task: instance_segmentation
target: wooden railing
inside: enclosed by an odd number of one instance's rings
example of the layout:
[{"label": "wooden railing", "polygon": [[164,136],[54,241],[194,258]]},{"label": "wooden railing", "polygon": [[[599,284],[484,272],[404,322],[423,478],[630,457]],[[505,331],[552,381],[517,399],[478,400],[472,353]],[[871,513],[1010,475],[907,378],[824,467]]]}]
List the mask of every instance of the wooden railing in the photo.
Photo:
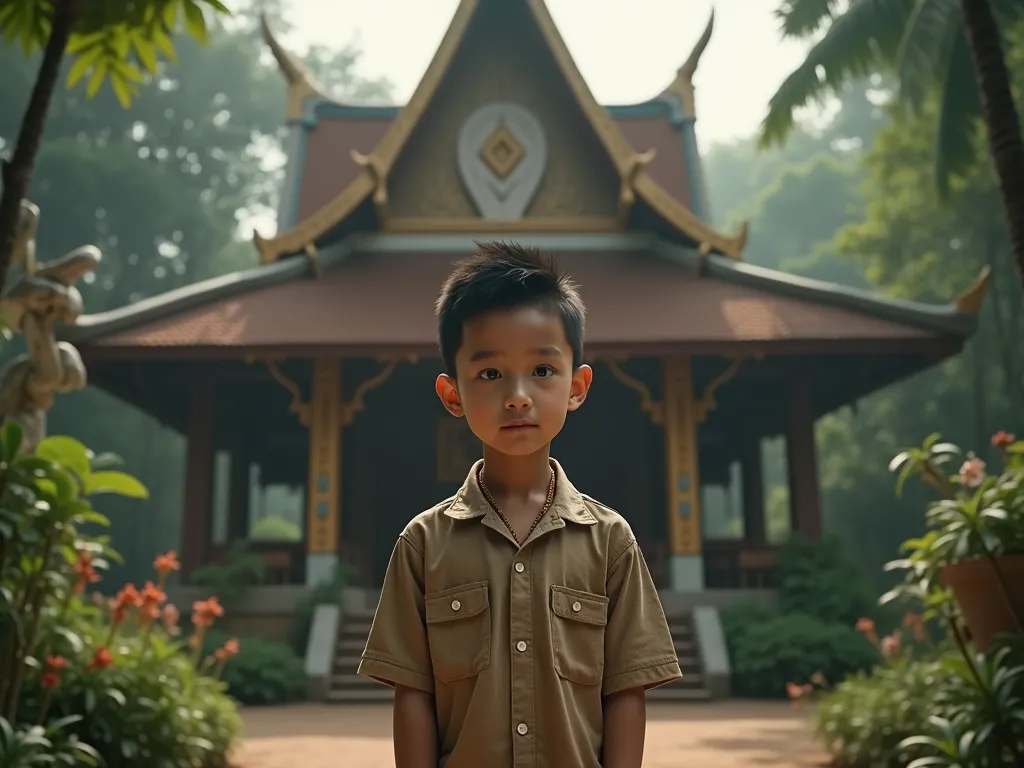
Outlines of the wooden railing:
[{"label": "wooden railing", "polygon": [[777,548],[768,544],[739,541],[703,541],[706,588],[712,589],[772,589],[776,587]]},{"label": "wooden railing", "polygon": [[[279,542],[249,541],[247,546],[249,553],[259,556],[263,561],[265,566],[263,584],[268,585],[292,585],[305,583],[305,564],[306,546],[304,542]],[[210,563],[224,564],[231,548],[229,544],[213,547],[210,556]]]}]

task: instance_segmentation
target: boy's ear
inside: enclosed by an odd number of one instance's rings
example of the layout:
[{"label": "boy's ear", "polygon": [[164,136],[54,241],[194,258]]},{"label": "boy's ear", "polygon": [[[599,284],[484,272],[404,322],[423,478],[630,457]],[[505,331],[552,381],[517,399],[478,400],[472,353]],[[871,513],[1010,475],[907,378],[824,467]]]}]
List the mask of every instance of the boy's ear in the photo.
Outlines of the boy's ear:
[{"label": "boy's ear", "polygon": [[593,374],[591,367],[585,364],[581,364],[574,373],[572,379],[568,409],[570,411],[574,411],[580,407],[586,399],[592,382]]},{"label": "boy's ear", "polygon": [[456,382],[454,378],[446,374],[441,373],[437,378],[435,384],[435,390],[445,409],[455,417],[462,417],[464,413]]}]

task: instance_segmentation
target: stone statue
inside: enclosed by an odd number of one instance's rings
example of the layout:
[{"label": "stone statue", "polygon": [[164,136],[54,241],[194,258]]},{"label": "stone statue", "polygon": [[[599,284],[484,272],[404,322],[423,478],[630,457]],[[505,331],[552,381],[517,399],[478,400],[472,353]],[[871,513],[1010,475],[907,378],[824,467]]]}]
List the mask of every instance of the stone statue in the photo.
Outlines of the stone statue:
[{"label": "stone statue", "polygon": [[12,359],[0,372],[0,420],[13,419],[21,424],[24,434],[23,451],[32,452],[46,434],[46,411],[52,407],[56,393],[65,393],[85,388],[87,381],[85,367],[76,348],[68,342],[56,340],[56,324],[73,325],[83,311],[82,296],[74,284],[84,275],[97,267],[101,259],[100,251],[93,246],[84,246],[52,261],[37,263],[35,239],[39,221],[39,208],[27,201],[23,201],[11,267],[21,267],[21,273],[5,296],[0,301],[0,313],[11,329],[24,334],[27,352]]}]

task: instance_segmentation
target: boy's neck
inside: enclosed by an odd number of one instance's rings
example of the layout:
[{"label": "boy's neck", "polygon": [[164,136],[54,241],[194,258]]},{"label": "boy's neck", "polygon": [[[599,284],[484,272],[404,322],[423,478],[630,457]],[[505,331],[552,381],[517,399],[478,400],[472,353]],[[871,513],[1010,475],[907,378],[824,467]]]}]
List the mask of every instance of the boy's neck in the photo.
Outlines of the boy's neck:
[{"label": "boy's neck", "polygon": [[550,445],[532,454],[521,456],[512,456],[500,453],[484,445],[484,464],[482,474],[488,490],[497,497],[526,497],[538,492],[547,493],[551,482]]}]

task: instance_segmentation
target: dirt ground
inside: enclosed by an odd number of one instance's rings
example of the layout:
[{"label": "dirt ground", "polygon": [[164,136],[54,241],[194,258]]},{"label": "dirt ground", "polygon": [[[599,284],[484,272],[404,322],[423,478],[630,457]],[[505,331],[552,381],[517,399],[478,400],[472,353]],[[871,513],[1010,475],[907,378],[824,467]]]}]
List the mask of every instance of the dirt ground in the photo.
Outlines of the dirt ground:
[{"label": "dirt ground", "polygon": [[[792,711],[786,703],[727,702],[707,704],[649,704],[644,768],[806,768],[826,765],[825,757],[813,741],[806,722],[806,716]],[[348,706],[299,705],[294,707],[245,709],[246,732],[243,744],[233,763],[240,768],[393,768],[391,709],[388,705]]]}]

